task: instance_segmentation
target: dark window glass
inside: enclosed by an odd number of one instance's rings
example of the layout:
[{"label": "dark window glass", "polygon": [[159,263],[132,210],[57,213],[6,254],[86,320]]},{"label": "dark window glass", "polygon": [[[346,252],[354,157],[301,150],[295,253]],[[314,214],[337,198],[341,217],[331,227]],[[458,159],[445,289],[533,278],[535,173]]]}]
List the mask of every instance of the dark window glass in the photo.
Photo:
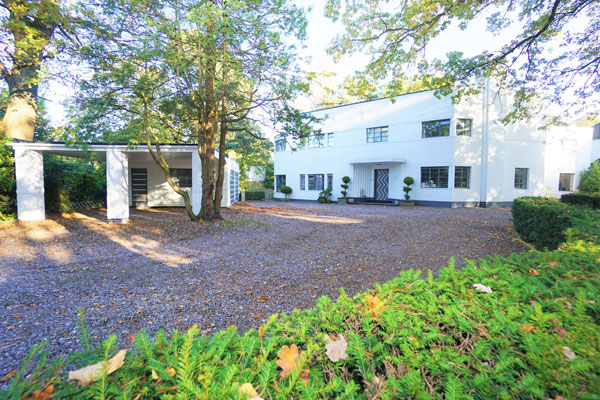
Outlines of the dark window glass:
[{"label": "dark window glass", "polygon": [[177,185],[182,188],[192,188],[192,169],[187,169],[175,168],[170,170],[171,176]]},{"label": "dark window glass", "polygon": [[560,173],[559,178],[559,186],[558,190],[561,191],[573,191],[574,183],[574,174],[572,173]]},{"label": "dark window glass", "polygon": [[285,139],[283,139],[275,141],[275,151],[285,151],[286,149],[286,143]]},{"label": "dark window glass", "polygon": [[454,188],[470,188],[470,167],[457,166],[455,167]]},{"label": "dark window glass", "polygon": [[385,126],[383,127],[367,128],[367,143],[378,142],[387,142],[388,140],[388,128],[389,127]]},{"label": "dark window glass", "polygon": [[422,122],[422,137],[425,138],[445,136],[449,136],[450,130],[450,118],[445,120],[430,121]]},{"label": "dark window glass", "polygon": [[301,174],[300,177],[300,190],[305,190],[305,174]]},{"label": "dark window glass", "polygon": [[421,188],[448,188],[448,173],[449,167],[421,167]]},{"label": "dark window glass", "polygon": [[457,119],[456,130],[456,135],[459,136],[472,136],[471,129],[472,131],[472,120],[470,119]]},{"label": "dark window glass", "polygon": [[528,168],[515,168],[515,172],[514,185],[515,188],[523,189],[527,189],[528,185]]},{"label": "dark window glass", "polygon": [[279,192],[283,186],[286,186],[286,175],[276,175],[276,191],[278,191]]},{"label": "dark window glass", "polygon": [[327,187],[331,189],[333,189],[333,174],[327,174]]},{"label": "dark window glass", "polygon": [[308,177],[308,190],[323,190],[324,186],[324,175],[322,174],[309,174]]}]

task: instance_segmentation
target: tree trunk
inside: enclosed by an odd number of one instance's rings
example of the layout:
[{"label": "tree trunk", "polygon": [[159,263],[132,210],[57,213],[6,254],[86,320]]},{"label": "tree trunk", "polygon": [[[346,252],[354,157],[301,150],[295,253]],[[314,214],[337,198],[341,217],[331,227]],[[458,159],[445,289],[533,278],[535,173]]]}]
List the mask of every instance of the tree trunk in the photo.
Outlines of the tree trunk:
[{"label": "tree trunk", "polygon": [[9,100],[5,114],[1,123],[1,127],[2,135],[9,138],[32,141],[34,134],[37,117],[37,85],[26,84],[26,80],[36,79],[39,69],[34,67],[28,67],[22,69],[18,72],[6,78],[9,88]]}]

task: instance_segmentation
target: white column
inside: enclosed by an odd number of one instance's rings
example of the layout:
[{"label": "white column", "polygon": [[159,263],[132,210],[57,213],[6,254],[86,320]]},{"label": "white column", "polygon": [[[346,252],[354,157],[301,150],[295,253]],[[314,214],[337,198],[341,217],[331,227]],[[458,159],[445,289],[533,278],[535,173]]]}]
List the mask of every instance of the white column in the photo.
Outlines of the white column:
[{"label": "white column", "polygon": [[128,157],[126,153],[117,149],[109,149],[106,153],[107,189],[107,217],[109,222],[122,223],[127,223],[129,216],[128,163]]},{"label": "white column", "polygon": [[202,189],[202,175],[201,160],[197,150],[192,151],[192,191],[191,195],[192,205],[193,212],[197,214],[201,211]]},{"label": "white column", "polygon": [[15,148],[15,170],[17,190],[17,201],[18,219],[24,221],[39,221],[45,219],[44,188],[43,154],[37,151]]}]

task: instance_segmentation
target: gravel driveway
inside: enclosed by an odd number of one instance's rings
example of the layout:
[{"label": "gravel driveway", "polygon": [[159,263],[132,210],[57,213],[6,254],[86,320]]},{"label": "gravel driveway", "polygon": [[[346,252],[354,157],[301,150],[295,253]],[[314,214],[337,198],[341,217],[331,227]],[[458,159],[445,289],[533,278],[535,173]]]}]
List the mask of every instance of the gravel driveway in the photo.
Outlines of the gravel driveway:
[{"label": "gravel driveway", "polygon": [[206,333],[235,324],[241,329],[257,327],[269,314],[312,306],[317,296],[326,295],[336,298],[341,286],[351,295],[394,277],[402,270],[413,268],[436,270],[446,265],[450,256],[456,256],[459,265],[463,257],[475,259],[490,254],[506,254],[525,250],[514,238],[509,209],[456,209],[296,203],[253,202],[238,204],[224,211],[225,221],[214,224],[189,222],[183,209],[131,210],[131,222],[126,225],[105,224],[105,210],[93,210],[59,216],[37,223],[10,223],[0,225],[0,378],[16,367],[34,344],[48,339],[51,356],[65,354],[78,347],[76,307],[84,307],[90,334],[98,342],[113,333],[126,345],[128,334],[144,329],[154,333],[160,328],[183,329],[197,323]]}]

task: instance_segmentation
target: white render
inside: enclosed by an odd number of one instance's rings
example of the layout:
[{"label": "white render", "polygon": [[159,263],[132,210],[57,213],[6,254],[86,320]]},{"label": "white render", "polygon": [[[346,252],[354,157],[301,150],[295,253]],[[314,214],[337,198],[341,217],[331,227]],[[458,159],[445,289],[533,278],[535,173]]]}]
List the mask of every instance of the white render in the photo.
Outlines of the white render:
[{"label": "white render", "polygon": [[[288,142],[285,151],[275,151],[275,175],[286,175],[286,185],[292,188],[291,199],[316,201],[320,190],[308,190],[308,180],[305,190],[300,190],[300,175],[321,174],[325,175],[325,188],[327,174],[333,174],[333,201],[341,196],[341,177],[351,177],[348,197],[374,197],[374,169],[389,169],[388,199],[404,200],[402,180],[408,175],[416,180],[409,195],[417,204],[447,206],[482,206],[507,205],[515,198],[523,196],[559,195],[567,192],[559,191],[559,173],[575,174],[574,188],[577,187],[580,172],[587,168],[592,160],[600,156],[600,140],[592,140],[592,128],[558,127],[540,130],[541,122],[537,121],[502,124],[500,118],[508,112],[509,98],[484,90],[483,94],[454,105],[449,97],[437,99],[431,91],[423,91],[399,96],[393,99],[385,98],[314,111],[312,115],[326,119],[318,126],[324,134],[324,147],[306,147],[292,151]],[[421,167],[448,167],[448,188],[433,188],[421,187]],[[450,119],[450,136],[422,138],[422,122]],[[366,134],[367,128],[388,126],[388,142],[367,143]],[[454,171],[457,166],[470,167],[469,188],[454,188]],[[514,188],[515,168],[528,168],[528,189]],[[456,136],[457,119],[472,119],[471,136]],[[328,146],[327,133],[334,133],[333,146]],[[275,197],[281,199],[286,196],[276,191]],[[593,159],[592,148],[598,149]]]},{"label": "white render", "polygon": [[[37,221],[45,219],[43,167],[43,153],[80,158],[87,158],[91,155],[98,160],[106,160],[107,198],[107,220],[124,224],[129,218],[129,207],[133,207],[131,174],[132,168],[144,168],[147,174],[147,207],[184,207],[183,198],[172,190],[166,181],[165,173],[155,162],[145,146],[135,147],[124,145],[90,144],[84,149],[69,147],[64,144],[56,143],[26,142],[16,142],[8,144],[14,149],[17,187],[17,209],[19,221]],[[192,207],[195,213],[200,212],[202,192],[201,163],[196,145],[162,145],[161,150],[170,168],[192,169],[192,187],[183,189],[191,194]],[[236,193],[239,193],[239,183],[232,174],[239,175],[239,164],[234,160],[226,156],[225,173],[221,206],[228,207],[237,201]],[[232,187],[230,182],[238,182],[238,187]]]}]

